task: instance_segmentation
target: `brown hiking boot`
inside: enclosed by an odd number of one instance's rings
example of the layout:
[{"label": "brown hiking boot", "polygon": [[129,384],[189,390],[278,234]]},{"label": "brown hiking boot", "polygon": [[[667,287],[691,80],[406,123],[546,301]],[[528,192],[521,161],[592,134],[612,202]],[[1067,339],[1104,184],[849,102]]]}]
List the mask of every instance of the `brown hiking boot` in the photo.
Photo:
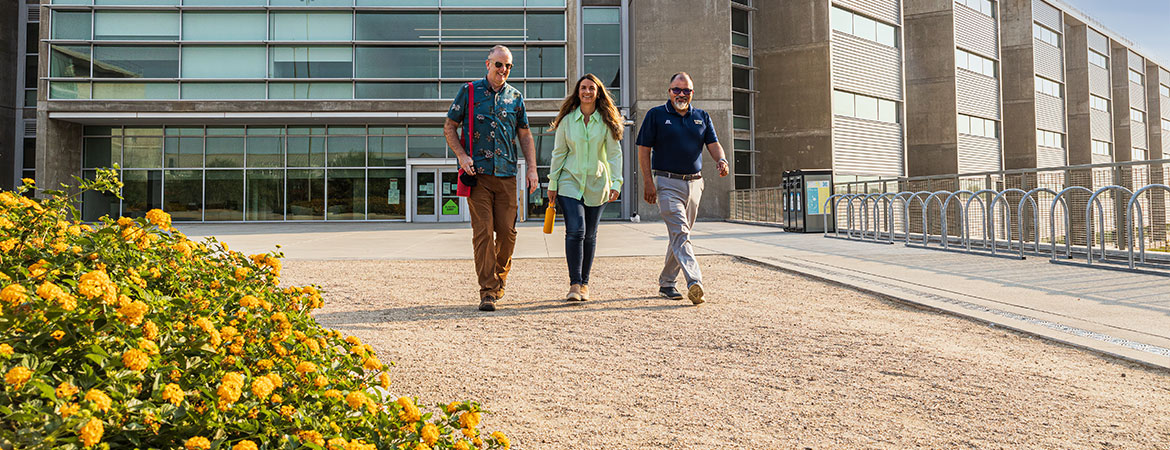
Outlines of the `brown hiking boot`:
[{"label": "brown hiking boot", "polygon": [[485,295],[481,300],[479,307],[479,311],[496,311],[496,298],[490,295]]},{"label": "brown hiking boot", "polygon": [[579,301],[583,300],[581,294],[581,285],[577,284],[572,284],[568,293],[566,296],[566,301]]},{"label": "brown hiking boot", "polygon": [[688,297],[694,305],[699,305],[705,301],[704,296],[704,290],[701,284],[696,283],[691,285],[688,289]]},{"label": "brown hiking boot", "polygon": [[580,299],[581,301],[585,301],[589,300],[590,296],[588,286],[583,284],[580,287]]}]

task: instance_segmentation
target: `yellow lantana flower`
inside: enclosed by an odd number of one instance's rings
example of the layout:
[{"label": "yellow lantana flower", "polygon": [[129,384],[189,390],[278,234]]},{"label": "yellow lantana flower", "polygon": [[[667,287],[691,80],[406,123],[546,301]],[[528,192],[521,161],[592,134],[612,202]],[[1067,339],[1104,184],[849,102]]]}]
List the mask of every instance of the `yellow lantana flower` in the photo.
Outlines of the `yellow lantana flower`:
[{"label": "yellow lantana flower", "polygon": [[185,391],[178,385],[174,383],[168,383],[164,388],[162,395],[163,399],[177,406],[185,399]]},{"label": "yellow lantana flower", "polygon": [[15,366],[6,373],[5,378],[5,382],[9,385],[11,385],[18,389],[22,388],[27,381],[31,378],[33,371],[23,366]]},{"label": "yellow lantana flower", "polygon": [[143,371],[148,367],[150,360],[149,355],[142,351],[137,349],[127,349],[122,356],[122,360],[125,367],[131,370],[138,371]]},{"label": "yellow lantana flower", "polygon": [[85,396],[85,400],[92,402],[94,405],[95,410],[105,412],[109,410],[112,402],[110,398],[105,394],[95,389],[90,389]]},{"label": "yellow lantana flower", "polygon": [[96,418],[91,418],[80,430],[80,436],[82,444],[86,447],[91,447],[99,443],[104,433],[104,427],[102,421]]},{"label": "yellow lantana flower", "polygon": [[186,450],[209,450],[211,446],[210,440],[205,437],[200,436],[196,436],[186,440],[184,446]]}]

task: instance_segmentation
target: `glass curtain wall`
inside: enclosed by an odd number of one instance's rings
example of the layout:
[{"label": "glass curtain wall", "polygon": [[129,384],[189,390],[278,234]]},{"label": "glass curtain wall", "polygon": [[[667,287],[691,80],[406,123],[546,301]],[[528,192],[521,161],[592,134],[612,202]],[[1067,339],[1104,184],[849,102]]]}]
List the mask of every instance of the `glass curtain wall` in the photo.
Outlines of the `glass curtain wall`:
[{"label": "glass curtain wall", "polygon": [[752,0],[732,0],[731,16],[733,93],[733,144],[731,154],[732,163],[735,179],[735,189],[747,189],[755,187],[755,152],[753,117],[753,104],[755,96],[754,79],[755,68],[752,59]]},{"label": "glass curtain wall", "polygon": [[[406,158],[408,153],[450,157],[442,143],[441,128],[405,126],[260,126],[224,127],[84,127],[82,173],[87,178],[95,177],[95,169],[118,165],[124,185],[121,200],[114,196],[87,192],[82,200],[83,220],[94,221],[105,215],[139,217],[155,207],[168,211],[175,221],[225,221],[405,220],[406,214]],[[549,143],[546,155],[551,153],[551,136]]]},{"label": "glass curtain wall", "polygon": [[[581,45],[582,51],[582,73],[593,73],[602,81],[619,107],[623,106],[622,100],[621,65],[622,34],[621,25],[621,7],[582,7],[582,22]],[[608,219],[621,218],[623,198],[607,205],[602,218]],[[624,161],[637,161],[627,155]],[[622,151],[629,151],[624,147]],[[574,88],[570,84],[569,89]]]},{"label": "glass curtain wall", "polygon": [[[92,6],[88,0],[53,1],[50,40],[50,95],[51,99],[213,100],[302,99],[451,99],[461,84],[484,76],[487,51],[496,43],[510,46],[515,60],[510,82],[531,98],[562,98],[565,93],[566,63],[565,0],[453,0],[431,1],[399,0],[279,0],[235,2],[212,0],[101,0]],[[159,4],[179,5],[168,9],[128,9],[132,6]],[[237,6],[245,3],[256,8],[212,9],[208,6]],[[347,9],[322,9],[317,6],[351,7]]]}]

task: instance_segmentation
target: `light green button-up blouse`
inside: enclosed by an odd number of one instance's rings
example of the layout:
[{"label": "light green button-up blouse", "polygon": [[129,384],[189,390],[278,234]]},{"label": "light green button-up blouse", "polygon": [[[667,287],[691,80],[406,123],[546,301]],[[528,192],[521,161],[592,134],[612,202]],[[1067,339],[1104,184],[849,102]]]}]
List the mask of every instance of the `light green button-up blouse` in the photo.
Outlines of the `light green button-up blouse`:
[{"label": "light green button-up blouse", "polygon": [[581,112],[579,107],[563,119],[556,129],[549,176],[549,190],[557,191],[557,195],[580,199],[587,206],[599,206],[608,201],[609,189],[621,191],[623,158],[621,147],[597,112],[593,112],[587,125]]}]

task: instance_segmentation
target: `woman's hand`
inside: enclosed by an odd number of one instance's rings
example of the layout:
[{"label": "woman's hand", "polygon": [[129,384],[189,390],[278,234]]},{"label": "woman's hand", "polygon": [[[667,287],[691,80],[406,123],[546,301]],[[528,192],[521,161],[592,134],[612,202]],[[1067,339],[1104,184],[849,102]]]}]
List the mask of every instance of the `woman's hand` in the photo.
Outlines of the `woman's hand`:
[{"label": "woman's hand", "polygon": [[557,193],[557,191],[553,190],[547,190],[548,194],[549,202],[550,205],[555,205]]},{"label": "woman's hand", "polygon": [[615,201],[619,198],[620,194],[621,193],[617,190],[610,189],[609,193],[609,197],[608,201],[611,202]]}]

